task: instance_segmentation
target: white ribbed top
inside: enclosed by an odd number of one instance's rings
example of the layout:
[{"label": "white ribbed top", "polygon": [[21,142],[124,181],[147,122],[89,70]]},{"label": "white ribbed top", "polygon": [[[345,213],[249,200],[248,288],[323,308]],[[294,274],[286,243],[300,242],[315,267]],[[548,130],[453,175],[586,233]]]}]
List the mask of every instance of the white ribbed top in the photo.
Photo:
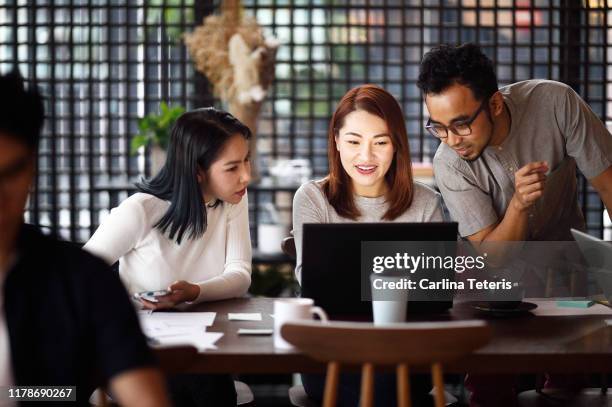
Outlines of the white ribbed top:
[{"label": "white ribbed top", "polygon": [[149,194],[136,193],[115,207],[83,248],[102,258],[110,264],[120,261],[119,268],[121,278],[130,293],[152,290],[165,289],[176,280],[183,280],[200,285],[200,294],[196,302],[209,301],[242,296],[247,292],[251,281],[251,247],[248,216],[248,203],[246,195],[236,206],[223,202],[214,208],[207,207],[207,229],[203,236],[194,240],[184,237],[180,245],[153,227],[164,214],[170,203]]}]

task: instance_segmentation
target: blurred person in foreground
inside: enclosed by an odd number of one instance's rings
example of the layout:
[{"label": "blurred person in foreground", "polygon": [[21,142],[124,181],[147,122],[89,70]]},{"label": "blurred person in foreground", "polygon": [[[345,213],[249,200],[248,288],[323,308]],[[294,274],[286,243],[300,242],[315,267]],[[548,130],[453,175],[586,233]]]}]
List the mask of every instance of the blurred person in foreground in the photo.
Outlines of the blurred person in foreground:
[{"label": "blurred person in foreground", "polygon": [[[24,224],[23,216],[29,189],[34,179],[38,146],[44,118],[43,99],[35,87],[26,88],[23,79],[16,71],[0,77],[0,386],[76,386],[76,405],[88,406],[89,397],[96,387],[107,388],[119,404],[125,406],[169,406],[164,380],[140,330],[135,311],[119,278],[103,261],[71,245],[44,235],[34,227]],[[18,405],[14,402],[0,400],[0,405]]]}]

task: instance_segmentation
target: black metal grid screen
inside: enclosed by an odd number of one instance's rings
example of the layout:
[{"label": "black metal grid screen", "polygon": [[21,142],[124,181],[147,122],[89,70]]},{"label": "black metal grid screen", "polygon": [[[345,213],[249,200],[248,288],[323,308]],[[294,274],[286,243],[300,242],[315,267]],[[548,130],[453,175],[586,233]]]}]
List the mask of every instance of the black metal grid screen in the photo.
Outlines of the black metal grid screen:
[{"label": "black metal grid screen", "polygon": [[[611,121],[609,51],[612,41],[611,2],[596,0],[488,0],[441,1],[437,0],[335,0],[251,0],[243,2],[247,11],[282,42],[277,56],[276,81],[263,110],[259,125],[258,148],[264,175],[271,158],[309,158],[316,177],[327,173],[326,137],[327,123],[337,101],[350,87],[367,82],[381,84],[397,97],[404,110],[414,161],[430,162],[438,143],[422,131],[427,112],[415,84],[422,54],[438,43],[478,42],[495,61],[501,85],[529,78],[558,79],[574,87],[605,122]],[[115,177],[132,178],[149,172],[147,154],[129,155],[130,138],[136,131],[137,117],[158,109],[160,100],[191,107],[213,104],[206,81],[193,70],[189,57],[179,38],[181,32],[188,31],[206,15],[219,8],[219,1],[179,0],[96,0],[42,0],[33,5],[24,1],[0,0],[0,72],[17,65],[28,79],[37,83],[48,97],[45,136],[41,145],[37,186],[27,213],[28,220],[45,226],[71,240],[86,241],[110,206],[111,193],[95,186]],[[596,194],[581,180],[581,199],[591,233],[604,235],[603,207]],[[251,205],[270,200],[289,210],[292,192],[262,190]],[[612,227],[607,226],[605,237],[612,240]]]},{"label": "black metal grid screen", "polygon": [[31,197],[27,220],[48,227],[52,232],[74,241],[86,241],[109,208],[109,192],[95,187],[107,180],[133,178],[148,171],[150,165],[143,152],[137,155],[130,155],[130,139],[137,131],[137,118],[158,110],[161,101],[189,106],[206,104],[206,93],[194,93],[194,75],[188,54],[180,42],[179,34],[193,25],[194,15],[207,12],[202,5],[194,7],[193,0],[146,1],[142,0],[110,1],[47,0],[38,2],[0,1],[0,68],[3,72],[16,65],[25,77],[40,86],[47,99],[46,107],[47,119],[39,152],[38,177],[35,192]]},{"label": "black metal grid screen", "polygon": [[[275,86],[260,121],[258,147],[264,163],[275,158],[309,158],[316,177],[327,173],[326,134],[328,122],[337,102],[349,88],[364,83],[375,83],[386,88],[399,100],[405,115],[413,161],[430,163],[438,143],[422,129],[427,113],[416,85],[419,62],[425,52],[439,43],[478,42],[495,62],[500,85],[532,78],[548,78],[568,83],[585,98],[598,116],[608,124],[612,104],[609,89],[612,72],[607,66],[609,49],[612,44],[612,28],[609,23],[612,2],[569,0],[372,0],[298,1],[251,0],[243,2],[250,13],[283,43],[278,53]],[[603,207],[597,195],[581,176],[580,181],[580,200],[587,217],[589,232],[600,236],[604,234]],[[605,237],[612,241],[612,225],[607,224]]]}]

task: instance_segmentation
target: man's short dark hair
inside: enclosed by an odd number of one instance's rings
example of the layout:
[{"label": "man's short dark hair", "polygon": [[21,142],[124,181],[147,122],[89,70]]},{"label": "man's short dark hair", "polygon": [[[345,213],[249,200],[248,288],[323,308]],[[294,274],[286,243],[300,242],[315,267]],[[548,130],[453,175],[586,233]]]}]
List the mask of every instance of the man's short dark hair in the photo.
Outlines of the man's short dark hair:
[{"label": "man's short dark hair", "polygon": [[24,144],[33,151],[37,150],[44,119],[44,111],[43,100],[38,90],[35,86],[25,87],[23,78],[17,69],[5,75],[0,75],[0,132],[15,138]]},{"label": "man's short dark hair", "polygon": [[480,47],[474,44],[468,43],[460,46],[442,45],[433,48],[425,54],[421,62],[417,86],[426,94],[439,94],[455,83],[461,84],[471,89],[476,100],[480,101],[493,95],[499,88],[492,61],[484,54]]}]

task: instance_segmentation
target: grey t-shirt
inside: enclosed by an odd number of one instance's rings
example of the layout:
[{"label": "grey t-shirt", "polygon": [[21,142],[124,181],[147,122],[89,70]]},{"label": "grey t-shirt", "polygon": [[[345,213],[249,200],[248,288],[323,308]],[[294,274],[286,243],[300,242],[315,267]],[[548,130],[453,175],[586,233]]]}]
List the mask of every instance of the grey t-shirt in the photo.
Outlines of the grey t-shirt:
[{"label": "grey t-shirt", "polygon": [[463,236],[469,236],[501,220],[504,216],[514,193],[514,173],[520,168],[533,161],[547,161],[550,167],[543,196],[530,208],[527,240],[572,240],[570,228],[585,229],[585,222],[577,201],[576,164],[585,176],[590,179],[600,174],[612,165],[612,137],[603,124],[584,101],[568,86],[558,82],[543,80],[528,80],[500,88],[511,117],[511,128],[508,136],[500,146],[485,148],[481,157],[471,162],[466,161],[444,143],[439,146],[433,161],[435,180],[453,219],[459,223],[459,233]]},{"label": "grey t-shirt", "polygon": [[[363,197],[355,195],[354,199],[357,207],[362,215],[356,220],[341,217],[330,204],[321,187],[321,181],[309,181],[301,186],[295,194],[293,202],[293,232],[296,249],[296,278],[301,283],[302,233],[304,223],[333,223],[372,222],[390,222],[381,218],[389,208],[384,196],[372,198]],[[440,222],[444,220],[440,194],[421,183],[415,182],[412,204],[406,211],[391,222]]]}]

